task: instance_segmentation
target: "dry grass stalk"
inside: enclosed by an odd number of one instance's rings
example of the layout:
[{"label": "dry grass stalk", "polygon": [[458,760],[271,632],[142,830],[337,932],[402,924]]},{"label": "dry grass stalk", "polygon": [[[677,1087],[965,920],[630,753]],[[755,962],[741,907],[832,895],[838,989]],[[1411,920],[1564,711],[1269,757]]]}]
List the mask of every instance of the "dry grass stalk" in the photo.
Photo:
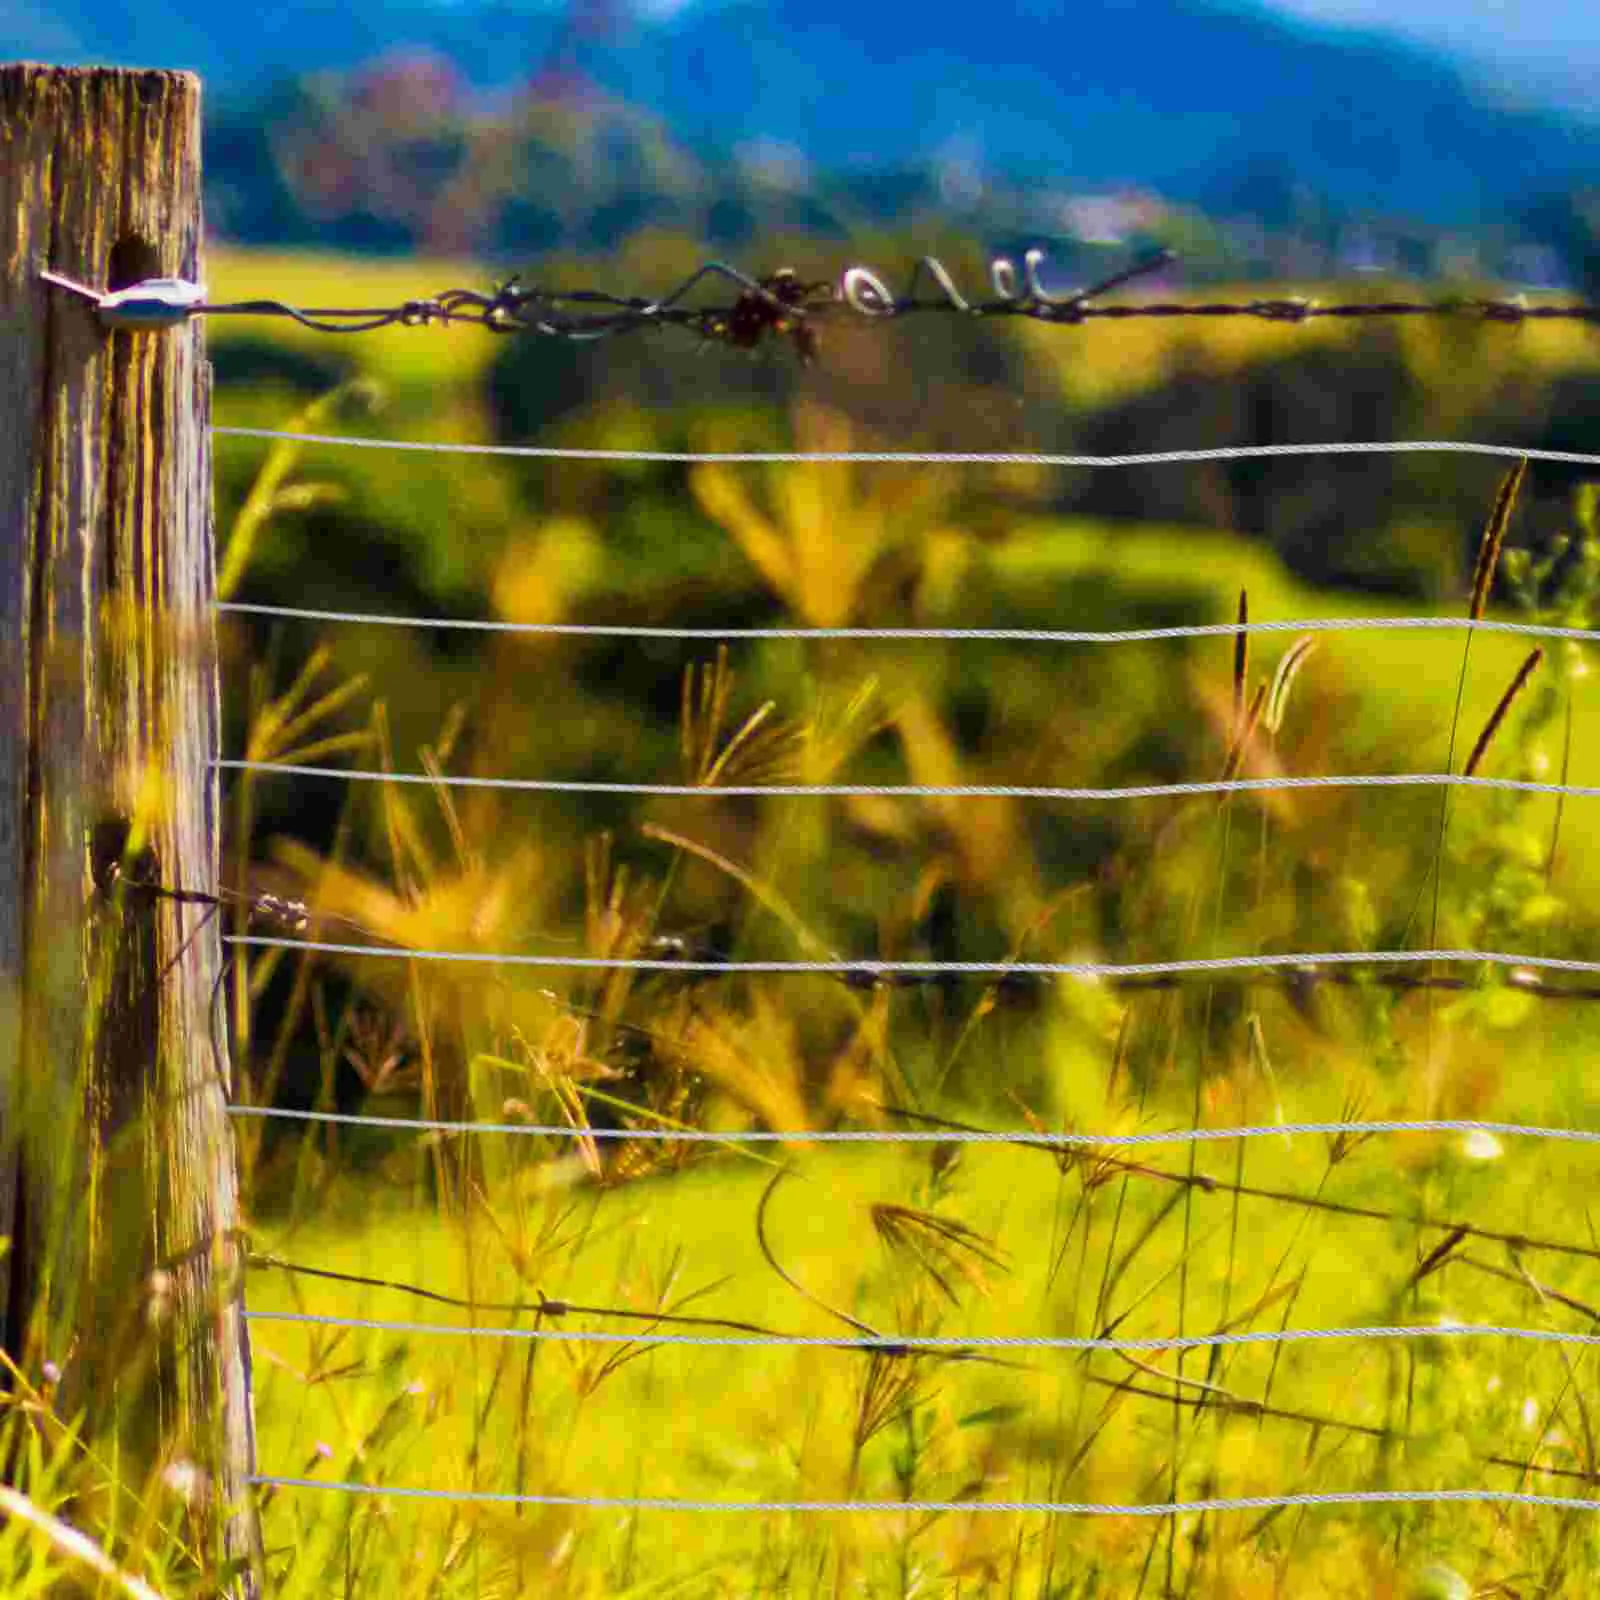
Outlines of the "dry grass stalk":
[{"label": "dry grass stalk", "polygon": [[752,713],[718,750],[736,676],[728,663],[728,647],[720,644],[715,664],[697,669],[693,664],[684,673],[680,720],[680,745],[688,783],[708,787],[733,776],[737,765],[746,781],[784,771],[784,751],[778,748],[795,742],[795,734],[779,727],[768,728],[760,741],[755,738],[777,706],[769,700]]},{"label": "dry grass stalk", "polygon": [[[635,884],[630,892],[628,864],[612,865],[612,836],[606,831],[585,841],[585,944],[588,955],[603,959],[631,960],[638,957],[654,923],[655,900],[650,883]],[[620,1014],[636,976],[632,970],[619,967],[605,973],[596,1007],[609,1022]]]},{"label": "dry grass stalk", "polygon": [[1268,695],[1268,685],[1264,683],[1258,687],[1242,726],[1229,751],[1219,781],[1228,782],[1234,779],[1253,739]]},{"label": "dry grass stalk", "polygon": [[1528,466],[1528,459],[1525,455],[1502,480],[1479,549],[1475,570],[1469,616],[1472,621],[1482,620],[1498,563],[1505,532]]},{"label": "dry grass stalk", "polygon": [[349,1024],[349,1043],[344,1047],[343,1058],[357,1074],[368,1094],[396,1093],[416,1089],[420,1083],[420,1072],[417,1063],[409,1059],[412,1043],[404,1019],[391,1013],[364,1008],[356,1011]]},{"label": "dry grass stalk", "polygon": [[1502,695],[1473,748],[1463,769],[1463,776],[1470,776],[1475,773],[1491,741],[1501,725],[1511,705],[1522,691],[1544,655],[1543,648],[1535,648],[1524,661],[1511,683]]},{"label": "dry grass stalk", "polygon": [[292,439],[293,434],[315,432],[347,399],[374,413],[381,410],[387,396],[382,385],[363,375],[345,382],[303,408],[285,424],[285,436],[270,449],[233,524],[216,583],[217,599],[229,600],[243,578],[265,524],[280,511],[306,509],[317,504],[343,501],[345,492],[339,485],[320,483],[285,485],[302,452],[303,444]]},{"label": "dry grass stalk", "polygon": [[639,830],[643,836],[663,842],[694,855],[716,867],[742,886],[764,907],[777,917],[794,936],[808,959],[839,960],[839,955],[813,933],[775,887],[765,880],[758,878],[709,846],[657,823],[644,823]]},{"label": "dry grass stalk", "polygon": [[770,1128],[801,1134],[811,1125],[810,1103],[806,1090],[806,1072],[793,1016],[769,990],[757,990],[752,997],[752,1014],[747,1020],[728,1015],[716,1018],[696,1014],[685,1027],[684,1045],[701,1077]]},{"label": "dry grass stalk", "polygon": [[888,1203],[877,1203],[869,1209],[874,1228],[889,1254],[902,1256],[922,1270],[954,1306],[960,1301],[946,1274],[955,1273],[981,1295],[989,1291],[979,1263],[1000,1271],[1008,1270],[992,1242],[963,1223],[923,1209]]}]

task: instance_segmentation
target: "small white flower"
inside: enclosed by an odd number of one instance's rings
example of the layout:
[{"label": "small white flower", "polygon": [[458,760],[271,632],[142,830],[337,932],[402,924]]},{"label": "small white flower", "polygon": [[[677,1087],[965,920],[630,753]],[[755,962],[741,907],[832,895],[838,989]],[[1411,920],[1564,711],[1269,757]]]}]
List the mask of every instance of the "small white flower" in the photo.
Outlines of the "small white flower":
[{"label": "small white flower", "polygon": [[1521,1418],[1524,1429],[1531,1431],[1537,1424],[1539,1415],[1539,1404],[1537,1398],[1533,1396],[1528,1396],[1523,1403],[1521,1411]]},{"label": "small white flower", "polygon": [[1462,1153],[1468,1160],[1484,1162],[1498,1159],[1503,1153],[1503,1146],[1495,1135],[1483,1129],[1475,1129],[1464,1136],[1461,1146]]}]

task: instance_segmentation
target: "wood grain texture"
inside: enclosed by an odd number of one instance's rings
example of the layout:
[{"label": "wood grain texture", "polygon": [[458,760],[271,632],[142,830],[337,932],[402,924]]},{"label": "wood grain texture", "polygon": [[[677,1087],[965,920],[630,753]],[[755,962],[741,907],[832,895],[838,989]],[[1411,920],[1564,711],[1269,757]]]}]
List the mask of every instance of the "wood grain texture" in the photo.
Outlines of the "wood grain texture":
[{"label": "wood grain texture", "polygon": [[209,1010],[222,956],[214,919],[166,972],[202,914],[97,878],[111,859],[128,875],[199,889],[219,881],[217,742],[220,710],[212,603],[215,583],[209,426],[210,378],[200,318],[166,331],[107,330],[87,303],[37,281],[44,267],[94,287],[117,288],[151,275],[202,279],[199,80],[188,73],[0,66],[0,985],[0,1231],[11,1236],[0,1339],[34,1377],[46,1358],[63,1367],[61,1410],[89,1407],[92,1428],[118,1428],[133,1474],[179,1456],[207,1471],[216,1551],[259,1566],[260,1544],[247,1481],[254,1465],[235,1162],[228,1112],[226,1038],[213,1039]]}]

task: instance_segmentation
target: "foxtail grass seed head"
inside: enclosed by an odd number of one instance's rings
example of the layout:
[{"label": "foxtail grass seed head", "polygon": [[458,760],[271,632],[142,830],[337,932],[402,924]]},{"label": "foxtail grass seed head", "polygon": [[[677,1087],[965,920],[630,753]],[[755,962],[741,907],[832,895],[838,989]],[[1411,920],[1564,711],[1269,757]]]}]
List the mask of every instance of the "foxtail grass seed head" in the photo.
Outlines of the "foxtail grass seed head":
[{"label": "foxtail grass seed head", "polygon": [[1463,775],[1472,776],[1477,770],[1490,744],[1511,706],[1524,689],[1532,674],[1543,658],[1543,648],[1536,648],[1525,659],[1512,682],[1501,697],[1478,739],[1463,769]]},{"label": "foxtail grass seed head", "polygon": [[1505,532],[1528,466],[1528,457],[1522,457],[1501,482],[1494,505],[1480,544],[1474,576],[1469,618],[1475,622],[1483,618],[1499,558]]}]

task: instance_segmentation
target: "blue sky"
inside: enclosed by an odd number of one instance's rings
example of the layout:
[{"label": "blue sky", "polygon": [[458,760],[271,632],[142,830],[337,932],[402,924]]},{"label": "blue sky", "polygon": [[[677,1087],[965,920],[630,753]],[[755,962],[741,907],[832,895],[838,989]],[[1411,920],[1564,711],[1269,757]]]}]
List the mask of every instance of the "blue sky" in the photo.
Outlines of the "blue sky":
[{"label": "blue sky", "polygon": [[1273,9],[1313,21],[1395,31],[1450,49],[1487,65],[1503,60],[1515,88],[1542,88],[1559,103],[1600,116],[1600,0],[1267,0]]}]

